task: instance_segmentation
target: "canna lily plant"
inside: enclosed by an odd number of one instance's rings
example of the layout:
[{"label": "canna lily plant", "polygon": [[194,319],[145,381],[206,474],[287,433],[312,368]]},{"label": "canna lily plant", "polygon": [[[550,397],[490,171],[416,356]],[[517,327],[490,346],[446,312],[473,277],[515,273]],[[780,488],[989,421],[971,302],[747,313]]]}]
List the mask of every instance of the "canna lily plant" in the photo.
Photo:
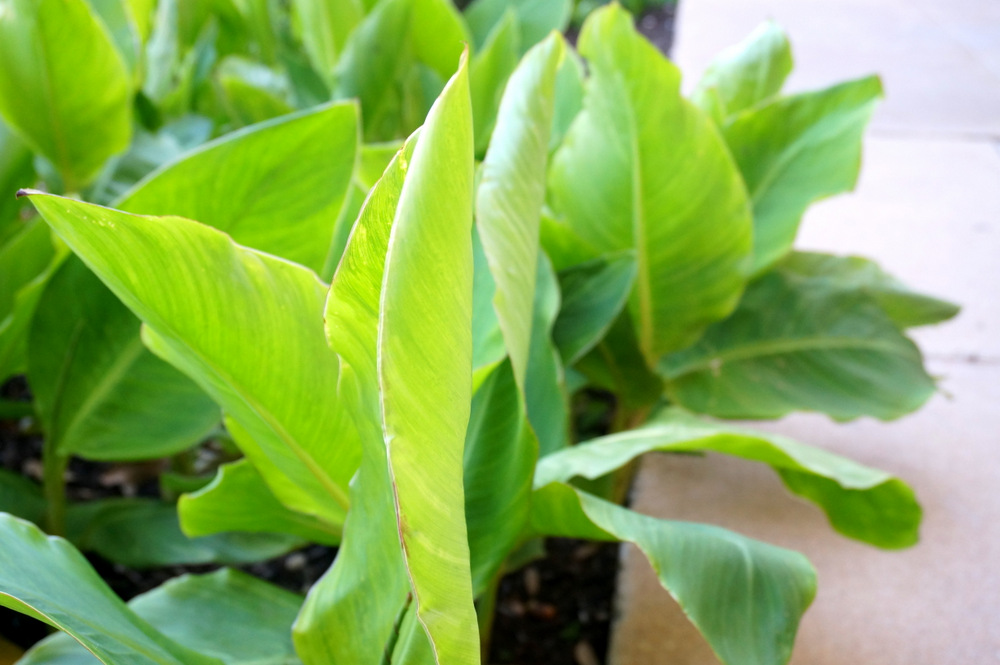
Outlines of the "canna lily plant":
[{"label": "canna lily plant", "polygon": [[[839,419],[899,417],[920,406],[935,389],[904,329],[949,318],[954,306],[911,292],[866,260],[793,251],[796,226],[809,203],[854,186],[862,129],[882,90],[873,77],[799,95],[780,95],[792,60],[785,35],[769,24],[715,62],[689,100],[681,95],[678,70],[635,31],[630,14],[614,4],[590,14],[575,53],[556,32],[520,50],[529,21],[480,0],[467,10],[477,54],[462,53],[419,128],[399,144],[371,146],[364,140],[407,124],[376,96],[356,102],[333,102],[252,125],[171,160],[103,205],[35,190],[20,191],[42,218],[30,227],[42,240],[55,233],[42,275],[19,298],[31,301],[26,369],[46,431],[47,488],[57,488],[71,454],[110,459],[174,454],[215,431],[233,442],[239,456],[176,504],[158,503],[211,560],[247,561],[308,542],[339,545],[337,559],[304,598],[233,570],[178,578],[124,605],[67,539],[45,535],[34,521],[83,544],[102,520],[33,488],[8,489],[22,518],[0,513],[0,602],[61,630],[28,652],[21,663],[325,663],[470,665],[482,662],[501,576],[532,559],[550,535],[636,544],[721,660],[728,665],[779,665],[789,660],[797,627],[815,592],[815,573],[804,556],[714,526],[653,519],[620,505],[632,462],[647,452],[725,454],[772,466],[790,491],[818,505],[838,532],[881,548],[903,548],[916,542],[921,512],[913,493],[900,479],[807,445],[725,422],[811,410]],[[332,86],[345,85],[350,59],[313,37],[304,46]],[[402,1],[376,2],[344,49],[382,37]],[[595,432],[572,414],[597,395],[610,405]],[[61,166],[65,183],[85,182],[97,166]],[[139,548],[142,562],[169,560],[155,538]],[[514,53],[509,73],[487,85],[503,54]],[[130,517],[126,522],[141,535],[151,521]]]}]

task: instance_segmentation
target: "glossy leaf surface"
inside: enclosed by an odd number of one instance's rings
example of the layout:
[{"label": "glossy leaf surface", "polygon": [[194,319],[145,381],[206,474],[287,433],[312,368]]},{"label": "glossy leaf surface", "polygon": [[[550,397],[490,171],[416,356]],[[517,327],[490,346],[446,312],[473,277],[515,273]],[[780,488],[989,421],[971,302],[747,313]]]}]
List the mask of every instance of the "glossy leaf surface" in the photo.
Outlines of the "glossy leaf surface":
[{"label": "glossy leaf surface", "polygon": [[533,501],[532,523],[537,534],[633,542],[650,561],[661,583],[671,594],[725,665],[784,665],[789,659],[799,621],[815,595],[815,573],[804,556],[712,526],[654,519],[604,501],[566,484],[552,483],[537,489]]},{"label": "glossy leaf surface", "polygon": [[144,341],[152,351],[189,375],[227,412],[231,433],[282,502],[292,508],[340,524],[347,507],[347,487],[360,455],[355,433],[341,406],[333,400],[323,409],[313,408],[316,395],[336,395],[338,361],[327,345],[317,322],[321,321],[326,287],[306,268],[238,246],[220,231],[182,218],[142,217],[39,193],[30,197],[43,216],[111,290],[145,322]]},{"label": "glossy leaf surface", "polygon": [[741,115],[724,128],[725,139],[742,173],[753,205],[754,233],[753,272],[758,273],[774,263],[790,249],[801,218],[808,205],[822,198],[854,189],[860,166],[862,133],[883,90],[877,77],[869,77],[845,83],[823,90],[780,99]]},{"label": "glossy leaf surface", "polygon": [[701,420],[680,409],[669,408],[638,429],[597,438],[548,456],[539,463],[535,478],[536,485],[542,486],[555,481],[567,482],[575,477],[595,479],[619,468],[645,452],[716,452],[768,464],[778,472],[791,490],[816,502],[826,513],[834,527],[843,534],[881,547],[893,548],[910,546],[916,542],[921,513],[911,489],[901,481],[884,472],[866,467],[818,448],[814,448],[780,436]]},{"label": "glossy leaf surface", "polygon": [[[0,113],[31,147],[52,162],[60,173],[67,191],[77,192],[90,181],[107,159],[127,147],[131,134],[131,106],[129,74],[107,30],[86,2],[79,0],[4,0],[0,5],[0,71]],[[81,67],[81,58],[86,58],[86,67]]]},{"label": "glossy leaf surface", "polygon": [[229,234],[237,243],[291,260],[317,271],[321,270],[332,238],[338,214],[344,202],[357,159],[359,144],[357,108],[351,103],[329,105],[246,128],[208,144],[151,174],[115,204],[119,208],[133,213],[182,216],[213,226]]},{"label": "glossy leaf surface", "polygon": [[0,513],[0,539],[5,544],[0,550],[0,604],[39,619],[70,634],[106,665],[218,665],[220,661],[188,650],[159,633],[125,606],[90,566],[84,557],[65,540],[46,536],[36,527],[25,521]]},{"label": "glossy leaf surface", "polygon": [[29,338],[29,379],[52,452],[65,456],[73,454],[96,460],[125,460],[148,459],[174,454],[197,443],[222,419],[217,405],[187,377],[148,351],[139,339],[140,321],[75,257],[69,257],[50,279],[38,303]]},{"label": "glossy leaf surface", "polygon": [[796,410],[821,411],[841,421],[865,415],[891,420],[917,408],[934,392],[934,381],[925,373],[918,348],[900,333],[874,300],[862,292],[845,292],[798,280],[794,275],[778,270],[752,284],[736,312],[729,319],[711,327],[697,344],[681,352],[667,356],[661,365],[672,399],[692,411],[728,418],[776,418]]},{"label": "glossy leaf surface", "polygon": [[680,72],[634,30],[630,13],[617,5],[595,11],[584,25],[579,44],[580,53],[587,58],[590,70],[584,105],[555,156],[550,174],[550,197],[554,207],[584,241],[603,252],[634,249],[638,273],[629,306],[641,348],[649,364],[654,366],[661,355],[694,342],[708,324],[731,313],[743,288],[751,246],[751,222],[745,190],[737,170],[711,120],[679,94]]}]

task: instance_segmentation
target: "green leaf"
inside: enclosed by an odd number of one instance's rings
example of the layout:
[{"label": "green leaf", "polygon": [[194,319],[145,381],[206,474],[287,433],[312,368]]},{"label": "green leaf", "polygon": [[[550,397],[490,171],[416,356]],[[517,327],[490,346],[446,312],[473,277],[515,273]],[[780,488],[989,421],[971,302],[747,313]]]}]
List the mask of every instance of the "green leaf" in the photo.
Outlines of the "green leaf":
[{"label": "green leaf", "polygon": [[291,95],[289,80],[286,76],[264,65],[235,56],[229,56],[219,64],[216,73],[220,89],[220,102],[235,127],[242,127],[264,122],[294,112],[288,100]]},{"label": "green leaf", "polygon": [[[371,189],[382,176],[391,161],[402,147],[402,141],[391,141],[387,142],[362,145],[360,160],[355,177],[358,182],[366,191]],[[352,223],[356,220],[352,219]]]},{"label": "green leaf", "polygon": [[139,568],[216,563],[251,563],[279,556],[302,544],[301,539],[287,535],[269,534],[227,533],[189,539],[181,530],[176,507],[172,504],[150,499],[119,499],[115,498],[78,503],[70,506],[67,516],[67,536],[80,550],[96,552],[106,559],[130,567]]},{"label": "green leaf", "polygon": [[474,267],[472,329],[473,349],[473,367],[475,372],[490,371],[507,356],[507,351],[496,310],[493,303],[496,295],[496,284],[489,266],[477,226],[473,228],[473,245]]},{"label": "green leaf", "polygon": [[[170,580],[153,590],[135,597],[128,605],[129,609],[170,638],[200,653],[217,658],[228,665],[290,664],[297,662],[291,641],[291,625],[302,602],[302,597],[235,570],[224,569],[204,575],[185,575]],[[45,639],[26,654],[20,665],[93,665],[95,658],[81,646],[62,633]]]},{"label": "green leaf", "polygon": [[663,587],[668,590],[725,665],[784,665],[789,659],[800,618],[815,596],[815,572],[802,554],[758,542],[714,526],[654,519],[612,504],[565,484],[553,483],[535,490],[532,519],[534,529],[538,534],[629,542],[638,546],[651,563]]},{"label": "green leaf", "polygon": [[471,42],[471,36],[461,13],[457,9],[451,0],[410,0],[412,7],[410,15],[410,38],[414,54],[418,61],[429,67],[443,80],[447,80],[455,70],[464,48]]},{"label": "green leaf", "polygon": [[520,29],[520,54],[524,54],[532,47],[543,40],[553,31],[561,32],[568,26],[572,8],[572,0],[548,0],[544,2],[533,0],[474,0],[465,11],[465,16],[478,50],[482,48],[497,25],[502,21],[507,11],[511,10],[515,12]]},{"label": "green leaf", "polygon": [[46,509],[46,504],[40,486],[22,475],[6,469],[0,469],[0,512],[8,513],[25,520],[38,524],[42,522]]},{"label": "green leaf", "polygon": [[778,95],[793,66],[791,47],[783,30],[774,22],[769,20],[761,24],[743,41],[722,52],[709,66],[692,94],[692,100],[721,125],[725,123],[741,112],[754,107]]},{"label": "green leaf", "polygon": [[97,460],[132,460],[164,457],[188,448],[206,436],[221,418],[218,407],[191,380],[146,350],[139,337],[141,322],[75,257],[71,257],[52,275],[39,301],[30,331],[28,377],[47,437],[47,454],[76,455]]},{"label": "green leaf", "polygon": [[131,77],[138,75],[141,52],[141,41],[139,30],[131,9],[129,0],[85,0],[104,25]]},{"label": "green leaf", "polygon": [[476,220],[484,251],[497,287],[493,302],[518,384],[524,387],[532,332],[532,313],[535,290],[541,209],[544,202],[549,132],[552,124],[555,80],[564,47],[560,37],[554,36],[530,51],[512,75],[500,105],[499,120],[483,164],[476,197]]},{"label": "green leaf", "polygon": [[577,265],[559,273],[560,290],[562,294],[562,304],[553,331],[553,337],[565,362],[572,365],[594,347],[604,337],[626,305],[636,274],[635,256],[630,252],[619,254]]},{"label": "green leaf", "polygon": [[630,13],[613,4],[594,12],[584,26],[578,47],[590,66],[584,106],[555,156],[551,170],[550,199],[555,209],[585,242],[605,253],[630,249],[636,250],[637,279],[629,304],[640,347],[652,367],[664,353],[692,344],[709,324],[727,316],[735,306],[745,282],[751,245],[751,221],[745,189],[730,156],[709,118],[679,95],[680,72],[634,30]]},{"label": "green leaf", "polygon": [[338,58],[346,43],[349,35],[363,18],[365,10],[360,0],[292,0],[292,9],[305,50],[314,68],[330,86],[334,83],[333,74]]},{"label": "green leaf", "polygon": [[127,147],[131,136],[131,103],[129,74],[106,29],[86,3],[79,0],[4,0],[0,5],[0,76],[0,114],[25,141],[54,164],[62,177],[66,191],[77,192],[93,178],[107,159]]},{"label": "green leaf", "polygon": [[[311,592],[296,627],[296,644],[305,663],[376,663],[394,648],[394,627],[412,600],[437,662],[478,663],[479,646],[472,591],[464,501],[462,459],[471,398],[472,343],[471,336],[473,261],[471,244],[473,139],[467,63],[466,57],[430,112],[414,148],[412,138],[390,166],[367,200],[331,287],[326,316],[329,340],[342,358],[341,398],[351,400],[365,453],[359,475],[352,486],[352,508],[336,563]],[[379,579],[378,593],[373,593],[365,579]]]},{"label": "green leaf", "polygon": [[595,479],[623,466],[640,455],[650,451],[673,452],[716,452],[768,464],[778,472],[792,491],[816,502],[825,512],[836,530],[848,536],[885,548],[908,547],[917,541],[921,512],[911,489],[899,479],[817,448],[813,448],[781,436],[705,421],[677,408],[668,408],[640,428],[591,440],[553,454],[541,460],[535,474],[535,485],[541,486],[558,481],[567,482],[576,477]]},{"label": "green leaf", "polygon": [[519,53],[518,42],[519,36],[516,13],[509,9],[501,21],[494,29],[480,51],[472,59],[470,69],[470,80],[475,130],[476,152],[477,156],[484,155],[489,144],[491,135],[496,124],[499,105],[508,79],[518,63]]},{"label": "green leaf", "polygon": [[107,586],[81,554],[62,538],[47,537],[35,526],[6,514],[0,514],[0,539],[5,545],[0,550],[0,604],[39,619],[70,634],[106,665],[221,665],[218,660],[189,650],[159,633],[129,609]]},{"label": "green leaf", "polygon": [[25,143],[0,119],[0,247],[21,227],[17,222],[20,211],[24,208],[23,202],[19,201],[11,194],[21,188],[33,184],[35,179],[33,164],[33,157],[30,147]]},{"label": "green leaf", "polygon": [[323,517],[329,523],[342,523],[347,506],[347,485],[360,459],[359,445],[346,413],[337,402],[327,402],[324,409],[315,409],[316,395],[336,395],[338,363],[319,328],[326,288],[310,271],[289,262],[236,245],[220,231],[182,218],[143,217],[39,193],[30,197],[48,223],[126,305],[145,322],[144,341],[151,350],[195,380],[228,413],[227,426],[251,462],[262,473],[276,496],[293,510]]},{"label": "green leaf", "polygon": [[847,292],[801,281],[781,270],[766,275],[750,286],[736,312],[729,319],[711,327],[695,346],[664,358],[660,368],[668,380],[667,391],[675,402],[691,410],[725,418],[777,418],[795,410],[823,411],[839,421],[869,415],[885,420],[899,417],[918,408],[934,391],[934,382],[923,369],[919,349],[900,333],[874,300],[862,292]]},{"label": "green leaf", "polygon": [[[332,104],[253,126],[211,142],[151,174],[117,202],[116,206],[126,211],[155,215],[180,215],[226,231],[238,243],[300,263],[317,271],[323,267],[339,212],[345,200],[359,149],[357,107],[350,103]],[[211,190],[205,191],[206,183],[211,183]]]},{"label": "green leaf", "polygon": [[523,402],[509,362],[504,362],[489,375],[475,393],[466,438],[464,461],[465,508],[469,534],[473,587],[478,596],[498,573],[502,565],[521,537],[528,518],[533,473],[538,455],[538,443],[527,421]]},{"label": "green leaf", "polygon": [[851,291],[862,291],[874,299],[899,328],[906,328],[939,323],[955,316],[960,308],[955,304],[909,290],[904,284],[882,270],[875,262],[861,257],[839,256],[808,252],[792,252],[780,265],[781,271],[803,281],[821,283],[834,290]]},{"label": "green leaf", "polygon": [[814,201],[855,188],[860,166],[862,133],[883,90],[877,77],[867,77],[822,90],[780,99],[740,115],[724,128],[725,139],[743,175],[753,205],[754,231],[753,272],[758,274],[782,257],[792,246],[803,212]]},{"label": "green leaf", "polygon": [[328,524],[317,518],[290,510],[275,497],[258,471],[246,459],[221,466],[213,481],[201,490],[181,497],[178,504],[178,512],[182,529],[190,537],[203,536],[232,531],[254,533],[258,532],[291,534],[309,541],[331,544],[339,544],[342,526]]}]

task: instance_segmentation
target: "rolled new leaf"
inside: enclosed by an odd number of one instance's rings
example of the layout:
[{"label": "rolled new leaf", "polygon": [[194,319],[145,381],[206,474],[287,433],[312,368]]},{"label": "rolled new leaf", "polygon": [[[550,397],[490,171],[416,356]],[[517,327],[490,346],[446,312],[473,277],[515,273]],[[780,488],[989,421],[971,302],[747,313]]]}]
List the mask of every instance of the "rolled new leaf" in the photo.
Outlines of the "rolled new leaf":
[{"label": "rolled new leaf", "polygon": [[38,192],[29,196],[42,215],[74,251],[145,324],[144,337],[148,347],[196,381],[228,414],[237,443],[265,477],[274,494],[291,509],[321,517],[332,525],[342,523],[348,505],[347,488],[361,455],[354,430],[341,404],[332,398],[323,409],[314,409],[316,395],[335,395],[339,371],[337,357],[327,346],[320,325],[326,288],[307,268],[239,246],[221,231],[181,218],[142,217]]},{"label": "rolled new leaf", "polygon": [[48,537],[32,524],[0,512],[0,540],[4,545],[0,550],[0,604],[43,621],[69,634],[105,665],[221,665],[221,661],[186,648],[160,633],[129,609],[100,578],[83,556],[62,538]]},{"label": "rolled new leaf", "polygon": [[706,525],[654,519],[605,501],[567,484],[555,482],[538,488],[533,495],[531,523],[535,534],[635,543],[650,561],[662,585],[672,595],[724,665],[784,665],[790,657],[799,620],[815,596],[816,582],[814,569],[801,554],[749,539],[724,529]]},{"label": "rolled new leaf", "polygon": [[818,448],[814,448],[780,436],[703,420],[678,408],[669,408],[657,415],[647,424],[637,429],[594,439],[543,458],[538,465],[535,476],[536,488],[557,481],[568,481],[575,477],[595,479],[613,471],[646,452],[716,452],[770,465],[778,472],[790,490],[815,502],[824,510],[834,528],[842,534],[884,548],[897,548],[911,546],[917,541],[921,510],[910,487],[887,473],[866,467]]},{"label": "rolled new leaf", "polygon": [[[291,639],[291,626],[302,601],[302,597],[238,571],[223,569],[206,575],[186,575],[173,579],[150,591],[135,597],[128,605],[128,609],[170,638],[196,652],[217,658],[228,665],[256,665],[260,663],[297,663]],[[63,633],[45,639],[26,653],[19,665],[94,665],[94,656]]]},{"label": "rolled new leaf", "polygon": [[634,249],[638,273],[628,306],[639,344],[647,363],[653,367],[664,353],[685,347],[697,339],[707,325],[728,315],[736,305],[748,275],[752,224],[746,191],[735,164],[710,118],[680,95],[680,72],[633,28],[631,15],[617,4],[593,12],[583,27],[579,43],[580,54],[587,58],[591,74],[587,81],[583,110],[577,115],[554,159],[550,172],[549,197],[554,209],[583,241],[602,253]]},{"label": "rolled new leaf", "polygon": [[659,367],[667,382],[667,392],[675,402],[692,411],[725,418],[776,418],[797,410],[823,412],[840,421],[867,415],[888,421],[917,409],[934,393],[934,383],[924,370],[919,349],[901,333],[873,299],[862,291],[845,291],[823,283],[798,279],[795,274],[779,269],[753,282],[733,316],[709,328],[695,346],[665,357]]}]

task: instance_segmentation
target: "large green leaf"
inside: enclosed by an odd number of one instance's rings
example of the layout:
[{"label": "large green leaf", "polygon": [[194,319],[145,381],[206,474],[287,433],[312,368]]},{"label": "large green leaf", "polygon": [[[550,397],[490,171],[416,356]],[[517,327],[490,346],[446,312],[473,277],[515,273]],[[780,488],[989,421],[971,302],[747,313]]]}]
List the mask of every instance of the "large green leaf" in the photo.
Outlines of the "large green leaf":
[{"label": "large green leaf", "polygon": [[178,504],[178,512],[184,533],[192,537],[235,531],[244,532],[287,533],[312,541],[330,544],[339,543],[341,533],[341,525],[330,525],[315,517],[290,510],[275,497],[260,474],[246,459],[221,466],[212,483],[195,493],[182,496]]},{"label": "large green leaf", "polygon": [[139,336],[141,323],[76,257],[70,257],[51,277],[39,301],[29,336],[29,380],[47,437],[47,454],[74,455],[100,460],[149,459],[173,454],[200,441],[221,419],[218,407],[188,378],[144,348]]},{"label": "large green leaf", "polygon": [[330,246],[339,211],[343,206],[359,151],[358,109],[352,103],[331,104],[249,127],[205,145],[154,172],[114,204],[122,210],[143,214],[184,216],[225,231],[239,243],[300,263],[318,272],[322,268]]},{"label": "large green leaf", "polygon": [[[215,72],[219,87],[218,100],[234,127],[238,128],[263,122],[294,112],[289,100],[291,95],[289,78],[282,73],[259,63],[236,56],[229,56],[220,63]],[[349,158],[349,153],[339,157]]]},{"label": "large green leaf", "polygon": [[339,56],[350,34],[363,17],[365,12],[361,0],[293,0],[292,7],[304,48],[314,68],[329,85],[333,85],[333,72]]},{"label": "large green leaf", "polygon": [[562,304],[553,331],[553,337],[565,361],[571,365],[593,348],[605,335],[624,308],[632,288],[636,272],[635,259],[630,251],[576,265],[558,274],[562,295]]},{"label": "large green leaf", "polygon": [[705,421],[677,408],[668,408],[641,428],[598,438],[558,452],[541,460],[535,473],[535,482],[539,487],[555,481],[568,481],[576,477],[595,479],[613,471],[646,452],[717,452],[767,464],[774,467],[791,490],[817,503],[826,513],[835,529],[847,536],[886,548],[908,547],[917,541],[921,512],[912,490],[899,479],[820,449],[807,446],[781,436]]},{"label": "large green leaf", "polygon": [[784,665],[789,659],[799,621],[815,595],[815,573],[804,556],[712,526],[654,519],[604,501],[566,484],[552,483],[537,489],[533,499],[532,526],[538,534],[634,542],[650,561],[663,587],[668,590],[725,665]]},{"label": "large green leaf", "polygon": [[570,417],[564,370],[559,353],[552,338],[553,327],[559,312],[561,299],[556,276],[545,253],[539,252],[537,259],[537,270],[526,375],[523,387],[529,421],[539,441],[540,453],[544,455],[571,444],[569,436]]},{"label": "large green leaf", "polygon": [[531,340],[541,209],[544,201],[549,135],[553,115],[555,78],[564,48],[561,38],[554,35],[528,53],[512,75],[501,101],[497,125],[481,171],[476,198],[476,223],[496,286],[493,302],[518,384],[524,386]]},{"label": "large green leaf", "polygon": [[520,31],[520,54],[524,53],[547,37],[553,31],[562,31],[568,26],[572,8],[572,0],[548,0],[541,2],[534,0],[474,0],[465,11],[465,17],[478,49],[482,48],[497,25],[503,20],[506,13],[512,10],[516,15]]},{"label": "large green leaf", "polygon": [[722,52],[709,66],[692,94],[692,100],[710,115],[721,125],[744,110],[749,109],[777,95],[793,67],[792,53],[787,37],[778,25],[772,21],[766,21],[759,26],[743,41]]},{"label": "large green leaf", "polygon": [[32,185],[35,179],[31,149],[0,118],[0,245],[5,244],[9,237],[15,233],[19,227],[17,223],[18,214],[24,205],[10,194],[23,187]]},{"label": "large green leaf", "polygon": [[798,280],[794,274],[779,271],[768,274],[752,284],[736,312],[728,319],[711,327],[697,345],[666,357],[660,365],[673,400],[691,410],[726,418],[777,418],[795,410],[821,411],[840,421],[866,415],[889,420],[917,409],[934,391],[934,382],[924,371],[918,347],[901,334],[873,299],[861,291],[845,292],[824,284]]},{"label": "large green leaf", "polygon": [[[310,594],[296,627],[298,652],[307,663],[347,662],[376,663],[392,650],[394,627],[411,601],[438,663],[478,663],[479,648],[470,571],[468,535],[465,522],[462,460],[471,396],[472,352],[471,332],[473,264],[471,241],[473,139],[467,65],[465,58],[431,111],[414,148],[412,140],[395,158],[365,204],[331,287],[326,316],[328,336],[343,360],[341,397],[352,401],[365,452],[361,470],[352,488],[352,509],[337,562]],[[377,594],[363,581],[379,579]]]},{"label": "large green leaf", "polygon": [[[301,597],[243,573],[228,568],[204,575],[186,575],[170,580],[153,590],[138,596],[128,603],[129,609],[167,636],[200,653],[217,658],[228,665],[292,665],[297,662],[291,640],[291,625],[302,602]],[[97,662],[92,654],[64,634],[58,634],[44,640],[29,651],[18,665],[92,665]]]},{"label": "large green leaf", "polygon": [[470,81],[475,131],[476,156],[484,155],[497,120],[499,106],[507,81],[518,63],[519,51],[519,37],[516,13],[509,9],[501,21],[494,29],[480,51],[473,57],[470,67]]},{"label": "large green leaf", "polygon": [[219,660],[189,650],[159,633],[129,609],[107,586],[78,551],[61,538],[47,537],[34,525],[0,512],[0,540],[4,545],[0,550],[0,604],[39,619],[70,634],[106,665],[219,665]]},{"label": "large green leaf", "polygon": [[470,43],[471,36],[462,15],[451,0],[409,0],[412,6],[411,15],[410,38],[414,54],[417,60],[431,69],[444,81],[455,71],[456,64],[466,45]]},{"label": "large green leaf", "polygon": [[129,567],[140,568],[213,563],[251,563],[279,556],[304,543],[300,538],[285,534],[225,533],[189,539],[181,530],[176,507],[172,504],[152,499],[118,499],[114,498],[77,503],[70,506],[67,515],[67,538],[81,550],[96,552],[106,559]]},{"label": "large green leaf", "polygon": [[753,204],[754,230],[753,271],[757,274],[770,266],[789,250],[794,240],[800,220],[808,205],[822,198],[853,189],[860,169],[862,132],[882,92],[881,84],[875,76],[844,83],[824,90],[778,99],[766,105],[740,115],[724,128],[724,136],[742,173]]},{"label": "large green leaf", "polygon": [[781,270],[797,279],[821,283],[834,290],[862,291],[876,300],[880,306],[898,327],[905,328],[938,323],[951,318],[958,313],[959,307],[952,303],[912,291],[898,280],[886,273],[873,261],[860,257],[831,255],[809,252],[792,252],[781,264]]},{"label": "large green leaf", "polygon": [[316,395],[336,395],[338,360],[326,343],[320,325],[326,288],[311,272],[290,262],[238,246],[221,231],[181,218],[142,217],[40,193],[31,196],[32,202],[64,240],[128,307],[145,322],[144,340],[149,348],[195,380],[228,413],[227,426],[281,502],[298,511],[323,517],[329,523],[342,523],[347,507],[347,486],[361,456],[355,433],[341,404],[327,400],[321,410],[316,408]]},{"label": "large green leaf", "polygon": [[634,30],[630,13],[614,4],[594,12],[583,27],[578,49],[588,60],[590,71],[584,105],[552,162],[550,186],[551,203],[583,240],[603,252],[635,249],[638,277],[629,304],[640,347],[651,366],[665,353],[695,342],[707,325],[730,314],[743,290],[751,246],[751,220],[746,193],[735,165],[711,120],[679,94],[680,72]]},{"label": "large green leaf", "polygon": [[0,512],[4,512],[40,525],[44,517],[46,509],[46,505],[41,488],[38,484],[20,474],[4,469],[0,469]]},{"label": "large green leaf", "polygon": [[128,72],[133,77],[138,73],[141,54],[141,35],[134,15],[129,0],[86,0],[105,27],[125,65]]},{"label": "large green leaf", "polygon": [[31,146],[54,164],[62,178],[66,191],[77,192],[90,181],[108,158],[126,148],[131,134],[131,103],[129,73],[108,32],[87,3],[80,0],[2,0],[0,7],[0,114]]}]

